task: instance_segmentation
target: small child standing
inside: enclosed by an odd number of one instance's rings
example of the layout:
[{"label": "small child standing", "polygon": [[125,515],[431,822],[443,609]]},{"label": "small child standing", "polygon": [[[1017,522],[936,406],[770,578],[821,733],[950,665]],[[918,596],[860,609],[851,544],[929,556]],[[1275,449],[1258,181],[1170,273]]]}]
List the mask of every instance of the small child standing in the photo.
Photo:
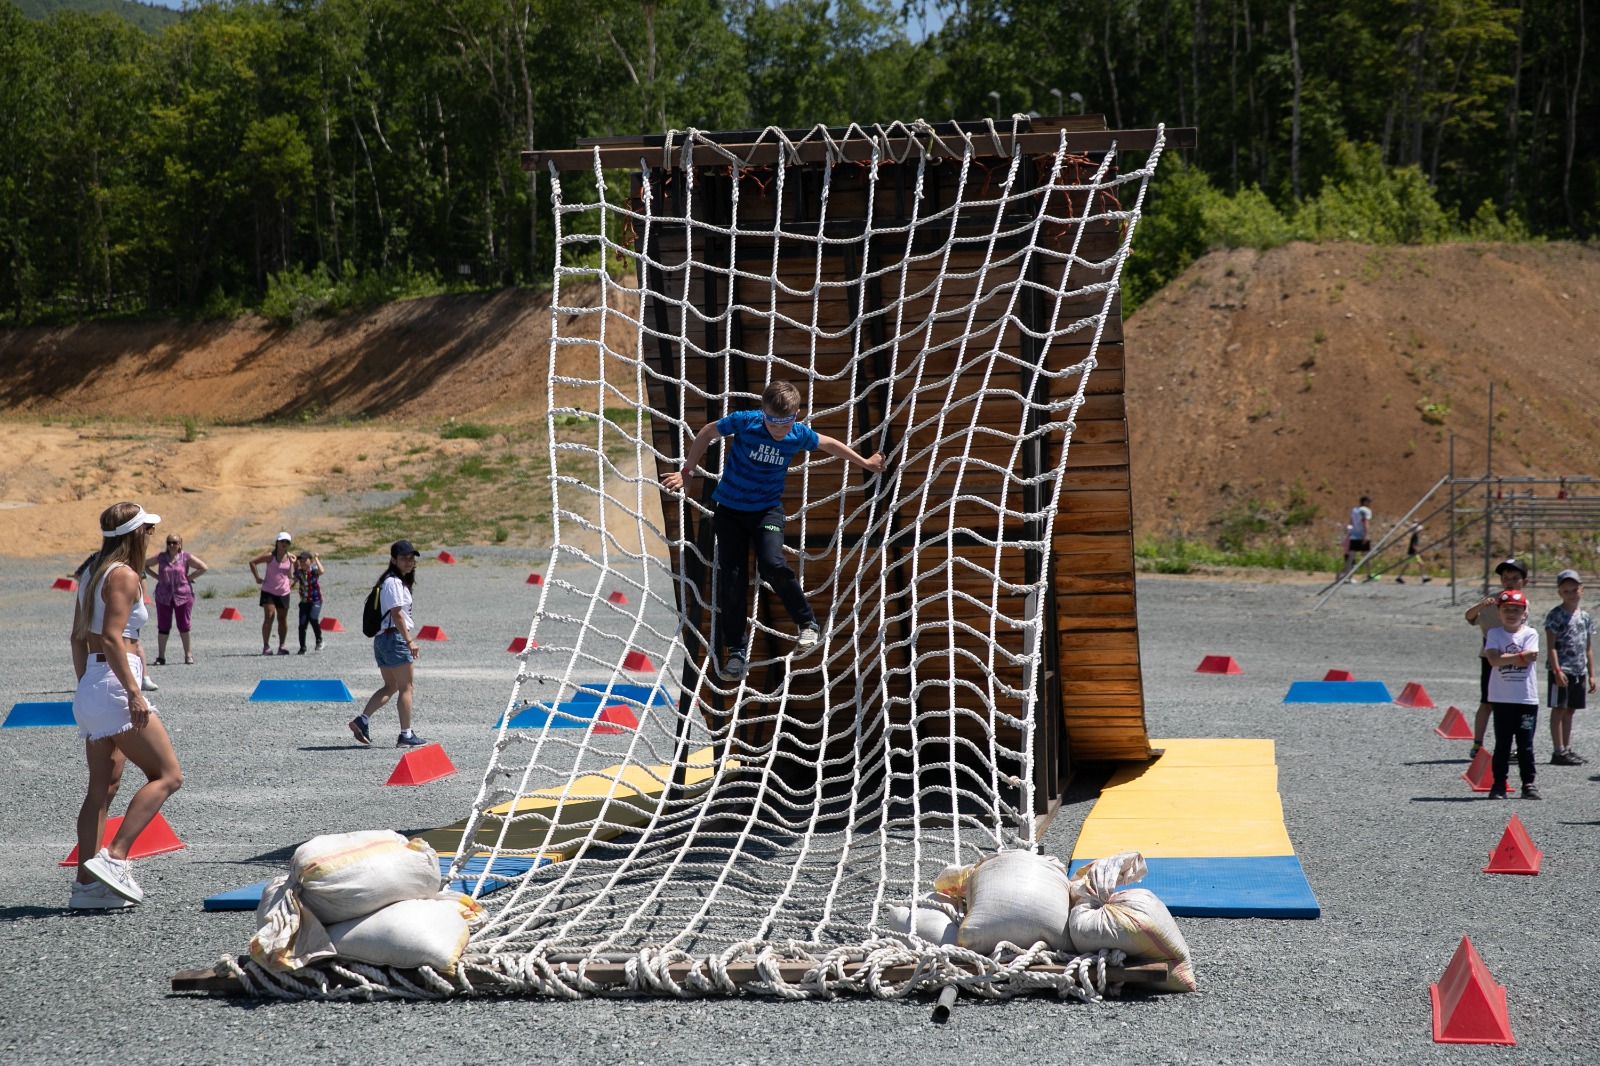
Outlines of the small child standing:
[{"label": "small child standing", "polygon": [[1524,623],[1528,613],[1526,597],[1519,590],[1502,591],[1496,599],[1502,625],[1487,632],[1482,655],[1491,667],[1488,695],[1493,714],[1495,741],[1492,763],[1493,783],[1488,795],[1490,799],[1505,799],[1507,794],[1510,754],[1513,738],[1516,742],[1523,799],[1542,799],[1534,782],[1536,773],[1533,744],[1537,724],[1538,694],[1532,665],[1538,659],[1538,634]]},{"label": "small child standing", "polygon": [[1557,586],[1562,602],[1547,613],[1544,623],[1549,650],[1547,662],[1548,698],[1551,715],[1551,734],[1555,750],[1551,760],[1553,765],[1582,765],[1588,761],[1573,750],[1571,740],[1573,713],[1587,705],[1587,694],[1596,691],[1592,646],[1596,623],[1592,616],[1580,607],[1583,586],[1578,571],[1567,569],[1557,575]]},{"label": "small child standing", "polygon": [[797,388],[786,382],[773,382],[763,391],[760,411],[737,411],[703,427],[691,442],[682,470],[663,474],[662,483],[667,490],[680,491],[717,435],[733,438],[725,451],[725,464],[714,497],[713,529],[717,548],[717,618],[728,656],[719,675],[728,682],[740,682],[747,670],[746,632],[748,621],[749,554],[753,543],[760,577],[774,588],[799,630],[796,652],[806,655],[820,644],[820,632],[816,618],[795,575],[784,560],[782,495],[789,463],[797,452],[819,450],[875,473],[883,471],[886,460],[880,453],[866,459],[845,443],[818,433],[797,420],[801,397]]},{"label": "small child standing", "polygon": [[315,651],[321,651],[323,644],[320,625],[320,616],[323,602],[320,587],[320,576],[325,572],[316,552],[303,550],[298,553],[292,579],[299,596],[299,622],[298,626],[299,644],[298,654],[305,655],[307,648],[306,640],[308,624],[315,635]]},{"label": "small child standing", "polygon": [[[1492,670],[1482,651],[1489,632],[1497,627],[1499,619],[1497,605],[1500,592],[1496,592],[1473,604],[1465,612],[1466,622],[1481,629],[1478,640],[1480,667],[1480,702],[1475,714],[1473,730],[1473,744],[1468,758],[1476,757],[1483,745],[1492,712],[1488,687]],[[1502,590],[1522,590],[1527,576],[1527,568],[1515,558],[1508,558],[1497,565],[1495,572],[1502,585]]]}]

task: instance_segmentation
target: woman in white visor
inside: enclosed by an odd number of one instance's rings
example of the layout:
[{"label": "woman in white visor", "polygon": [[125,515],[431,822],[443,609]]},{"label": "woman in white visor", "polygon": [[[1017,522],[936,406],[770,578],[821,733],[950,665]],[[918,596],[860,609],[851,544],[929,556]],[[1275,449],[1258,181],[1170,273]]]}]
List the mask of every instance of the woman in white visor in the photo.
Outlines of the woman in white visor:
[{"label": "woman in white visor", "polygon": [[[118,503],[101,513],[102,546],[86,570],[75,605],[71,644],[73,661],[79,680],[73,702],[74,716],[84,741],[89,771],[88,791],[77,820],[79,866],[69,905],[74,909],[118,909],[140,902],[144,894],[132,877],[128,854],[134,842],[184,780],[167,731],[141,691],[144,662],[139,640],[140,630],[148,618],[140,575],[145,567],[149,531],[161,520],[133,503]],[[117,834],[102,848],[107,813],[129,759],[149,778],[131,800]]]}]

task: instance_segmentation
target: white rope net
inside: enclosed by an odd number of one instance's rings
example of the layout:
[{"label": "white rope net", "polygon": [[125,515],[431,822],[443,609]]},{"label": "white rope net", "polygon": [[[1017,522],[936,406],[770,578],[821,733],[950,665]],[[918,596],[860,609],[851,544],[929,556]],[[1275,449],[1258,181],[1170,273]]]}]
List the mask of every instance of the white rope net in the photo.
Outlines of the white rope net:
[{"label": "white rope net", "polygon": [[[569,997],[628,993],[900,996],[952,986],[989,998],[1045,989],[1087,1000],[1106,993],[1107,953],[1079,957],[1006,944],[990,956],[927,941],[896,920],[893,909],[925,906],[940,871],[1004,849],[1036,849],[1035,721],[1042,702],[1049,545],[1070,443],[1141,206],[1164,139],[1132,170],[1117,169],[1118,152],[1075,154],[1067,132],[1044,154],[1014,152],[1011,132],[897,125],[792,139],[771,128],[756,139],[781,161],[762,165],[691,129],[642,161],[632,197],[615,202],[595,151],[595,198],[571,204],[552,183],[558,242],[550,389],[555,545],[506,710],[456,862],[490,911],[456,977],[386,981],[382,971],[354,967],[312,990],[274,979],[271,994],[435,996],[489,988]],[[796,656],[793,627],[772,589],[754,580],[749,675],[723,682],[713,616],[716,546],[709,534],[717,446],[684,494],[663,494],[658,474],[678,467],[695,432],[722,411],[754,408],[768,380],[799,386],[807,423],[891,464],[878,477],[817,452],[788,471],[787,555],[822,624],[820,652]],[[618,257],[636,267],[639,294],[603,268]],[[847,160],[845,146],[865,142],[871,158]],[[822,162],[802,163],[805,145],[821,142]]]}]

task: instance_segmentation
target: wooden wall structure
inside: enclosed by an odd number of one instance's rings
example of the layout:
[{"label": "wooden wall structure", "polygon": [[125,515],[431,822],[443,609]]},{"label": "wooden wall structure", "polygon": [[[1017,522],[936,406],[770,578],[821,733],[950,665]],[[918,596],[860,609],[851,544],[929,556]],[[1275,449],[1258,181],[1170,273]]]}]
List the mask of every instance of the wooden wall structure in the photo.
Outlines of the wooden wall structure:
[{"label": "wooden wall structure", "polygon": [[[1032,212],[1081,217],[1086,202],[1047,185],[1061,129],[1067,128],[1079,180],[1092,173],[1107,149],[1149,151],[1157,131],[1108,131],[1100,115],[1001,126],[1000,142],[983,129],[963,200],[990,198],[1016,150],[1022,157],[1017,187],[998,228],[1017,233],[994,245],[994,208],[963,208],[956,226],[917,228],[911,243],[864,239],[868,209],[878,230],[935,213],[959,195],[959,159],[929,160],[916,204],[917,157],[879,163],[875,200],[868,205],[870,144],[839,134],[825,205],[821,195],[827,148],[809,140],[787,167],[781,225],[774,226],[771,185],[780,152],[752,130],[706,135],[745,162],[738,170],[712,151],[697,150],[689,196],[680,151],[668,157],[663,136],[592,141],[570,151],[525,154],[526,165],[592,171],[597,147],[603,164],[634,169],[633,208],[653,217],[648,227],[635,223],[650,406],[681,420],[653,419],[654,445],[663,456],[678,457],[695,429],[733,409],[752,408],[772,371],[773,357],[810,367],[810,381],[797,380],[814,430],[888,453],[906,468],[901,484],[838,464],[791,468],[785,500],[787,542],[819,620],[834,619],[830,655],[786,679],[787,636],[757,635],[751,686],[787,696],[783,730],[757,712],[738,732],[745,751],[788,745],[797,764],[813,765],[818,743],[843,743],[855,728],[888,730],[891,749],[919,750],[921,771],[963,790],[980,789],[986,729],[994,733],[1002,758],[1021,758],[1016,723],[1023,701],[1000,699],[986,715],[974,694],[1034,687],[1036,698],[1033,767],[1002,766],[1004,773],[1033,774],[1036,814],[1048,816],[1078,761],[1150,759],[1138,647],[1121,301],[1114,295],[1060,482],[1040,485],[1036,476],[1055,469],[1064,433],[1043,434],[1018,447],[1015,428],[1038,429],[1040,414],[1021,400],[1072,397],[1092,333],[1084,330],[1044,351],[1025,330],[1004,330],[998,370],[977,365],[955,343],[964,332],[983,341],[1001,328],[1020,274],[1015,265],[956,280],[1021,248]],[[690,508],[666,508],[669,540],[701,546],[673,556],[691,649],[711,644],[710,523]],[[1101,311],[1102,293],[1055,303],[1040,294],[1058,284],[1063,260],[1035,255],[1015,307],[1034,333]],[[1107,221],[1046,228],[1041,245],[1079,256],[1070,289],[1110,276],[1121,227]],[[996,559],[1003,583],[1045,583],[1043,671],[1031,680],[988,645],[1024,652],[1020,619],[1031,606],[989,577]],[[727,709],[690,664],[682,682],[714,724]],[[1045,492],[1059,502],[1048,550],[1004,547],[1007,542],[1041,542]],[[737,275],[739,270],[771,273],[775,262],[788,294]],[[949,245],[948,268],[897,262]],[[857,654],[880,636],[898,646],[893,656]],[[941,434],[934,410],[950,411],[960,435]],[[1194,130],[1168,130],[1168,147],[1193,145]],[[766,624],[783,634],[793,629],[777,604]],[[733,240],[712,230],[732,223],[736,182],[739,225]],[[778,314],[816,324],[816,332],[782,327]],[[690,487],[709,509],[714,478]],[[889,694],[880,707],[862,706],[863,693]],[[838,237],[823,248],[790,235]],[[881,582],[881,602],[856,595]],[[979,465],[943,462],[966,451]],[[716,448],[702,465],[715,471]]]}]

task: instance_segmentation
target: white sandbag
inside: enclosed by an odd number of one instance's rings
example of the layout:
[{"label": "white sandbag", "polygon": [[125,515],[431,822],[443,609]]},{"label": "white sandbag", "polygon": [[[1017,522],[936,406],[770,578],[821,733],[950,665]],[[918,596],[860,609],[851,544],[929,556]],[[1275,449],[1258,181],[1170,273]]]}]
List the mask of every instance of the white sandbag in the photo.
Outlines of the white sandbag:
[{"label": "white sandbag", "polygon": [[1126,952],[1129,962],[1169,962],[1172,974],[1162,989],[1187,993],[1197,988],[1188,946],[1168,908],[1150,890],[1120,887],[1141,880],[1148,870],[1140,853],[1130,852],[1095,861],[1079,869],[1071,878],[1072,907],[1068,922],[1073,945],[1079,953],[1111,948]]},{"label": "white sandbag", "polygon": [[960,946],[989,955],[1003,941],[1025,949],[1041,941],[1054,950],[1070,951],[1073,944],[1066,926],[1071,904],[1067,873],[1056,859],[1021,850],[1000,852],[968,867],[948,869],[934,881],[937,892],[965,897],[966,912],[958,931],[957,942]]},{"label": "white sandbag", "polygon": [[335,953],[340,957],[374,965],[408,968],[428,966],[445,975],[452,975],[469,939],[469,919],[482,911],[470,898],[456,893],[445,893],[438,898],[405,900],[391,904],[372,914],[328,926],[327,933]]},{"label": "white sandbag", "polygon": [[886,912],[886,925],[895,932],[914,935],[935,944],[947,945],[956,943],[959,921],[959,907],[956,899],[933,892],[917,902],[915,909],[904,906],[890,906]]},{"label": "white sandbag", "polygon": [[269,883],[256,910],[258,930],[249,943],[249,953],[254,960],[267,969],[284,972],[296,970],[318,959],[334,955],[334,948],[324,927],[314,914],[303,907],[298,894],[290,888],[291,876],[279,876]]},{"label": "white sandbag", "polygon": [[298,892],[301,901],[325,926],[361,917],[402,900],[425,899],[438,893],[442,884],[436,851],[420,838],[408,841],[403,835],[385,829],[318,836],[297,848],[291,860],[291,888]]}]

